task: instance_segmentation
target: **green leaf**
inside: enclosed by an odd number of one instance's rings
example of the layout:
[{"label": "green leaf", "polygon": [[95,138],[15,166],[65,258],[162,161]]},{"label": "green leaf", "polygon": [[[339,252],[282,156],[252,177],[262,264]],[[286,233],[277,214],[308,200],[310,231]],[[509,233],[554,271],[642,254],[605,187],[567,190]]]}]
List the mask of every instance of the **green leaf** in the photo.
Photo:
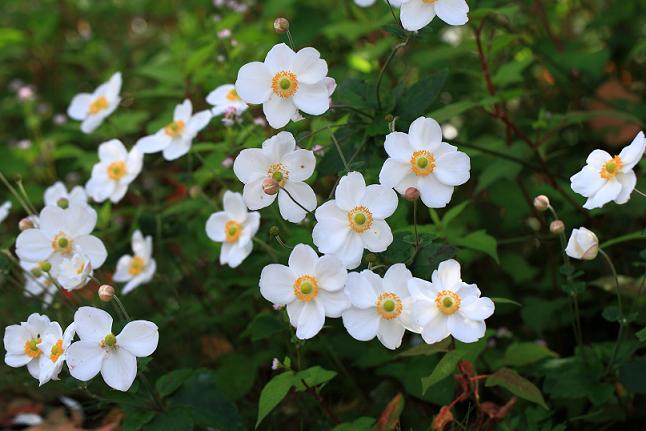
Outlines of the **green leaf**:
[{"label": "green leaf", "polygon": [[464,237],[460,238],[455,241],[455,244],[463,247],[483,252],[490,256],[498,263],[499,261],[497,250],[497,242],[495,238],[487,234],[485,230],[478,230],[480,231],[473,232]]},{"label": "green leaf", "polygon": [[375,419],[370,417],[360,417],[352,422],[348,422],[340,424],[333,428],[332,431],[371,431],[375,423]]},{"label": "green leaf", "polygon": [[404,91],[398,99],[396,110],[397,114],[401,117],[404,122],[411,122],[417,118],[426,114],[444,86],[448,76],[448,69],[443,69],[427,78],[420,80]]},{"label": "green leaf", "polygon": [[155,417],[155,412],[150,410],[137,409],[129,407],[124,407],[124,414],[125,412],[123,423],[122,425],[123,431],[138,431]]},{"label": "green leaf", "polygon": [[166,374],[158,378],[156,382],[156,388],[159,393],[161,397],[165,397],[171,394],[181,387],[183,383],[193,375],[194,371],[193,369],[179,369]]},{"label": "green leaf", "polygon": [[445,354],[436,366],[430,376],[422,378],[422,382],[423,392],[426,392],[430,387],[453,374],[459,361],[463,357],[466,352],[455,350]]},{"label": "green leaf", "polygon": [[557,357],[558,355],[544,346],[531,342],[518,342],[510,345],[506,350],[503,359],[503,363],[507,365],[518,366],[523,366],[528,365],[549,357]]},{"label": "green leaf", "polygon": [[319,366],[315,366],[299,372],[295,376],[294,381],[294,385],[297,391],[303,391],[307,389],[303,384],[303,381],[309,387],[314,387],[326,383],[332,379],[338,374],[334,371],[327,370]]},{"label": "green leaf", "polygon": [[508,368],[503,368],[490,375],[486,380],[486,387],[499,386],[505,388],[515,395],[526,400],[536,403],[546,409],[548,408],[540,391],[533,383],[519,375],[516,371]]},{"label": "green leaf", "polygon": [[471,202],[470,200],[466,200],[457,205],[452,207],[448,210],[446,212],[442,218],[442,225],[446,228],[454,219],[458,217]]},{"label": "green leaf", "polygon": [[522,307],[522,304],[516,301],[506,298],[497,297],[494,297],[490,298],[494,303],[499,304],[510,304]]},{"label": "green leaf", "polygon": [[431,344],[422,343],[397,355],[399,357],[407,357],[423,355],[431,355],[435,354],[439,352],[447,352],[449,347],[451,343],[451,338],[447,336],[447,338],[437,343]]},{"label": "green leaf", "polygon": [[642,329],[635,334],[639,340],[639,341],[643,342],[646,341],[646,327]]},{"label": "green leaf", "polygon": [[264,418],[282,401],[294,384],[294,374],[291,370],[287,372],[277,375],[265,385],[261,392],[258,405],[258,415],[255,427],[257,428]]},{"label": "green leaf", "polygon": [[271,337],[273,335],[286,330],[285,325],[278,317],[276,313],[263,312],[255,316],[242,334],[243,337],[249,336],[253,342]]},{"label": "green leaf", "polygon": [[147,424],[144,428],[145,431],[192,431],[194,427],[194,423],[192,417],[190,408],[185,406],[174,406],[155,417],[153,421]]}]

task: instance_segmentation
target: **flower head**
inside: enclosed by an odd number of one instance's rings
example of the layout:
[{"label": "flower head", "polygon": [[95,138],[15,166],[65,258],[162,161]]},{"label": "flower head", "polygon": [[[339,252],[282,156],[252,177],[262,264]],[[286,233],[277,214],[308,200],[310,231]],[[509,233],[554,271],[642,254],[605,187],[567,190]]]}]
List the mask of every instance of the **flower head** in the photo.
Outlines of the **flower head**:
[{"label": "flower head", "polygon": [[201,130],[207,126],[211,119],[211,113],[207,110],[202,111],[192,114],[193,107],[191,101],[187,99],[181,104],[176,106],[172,121],[162,128],[157,133],[139,139],[136,144],[136,148],[145,154],[154,153],[162,151],[165,159],[170,161],[178,158],[188,153],[191,147],[193,140]]},{"label": "flower head", "polygon": [[52,272],[52,275],[63,288],[69,291],[79,289],[87,284],[93,272],[91,261],[88,257],[78,253],[74,253],[71,257],[64,257],[62,261],[56,266]]},{"label": "flower head", "polygon": [[133,234],[131,244],[134,255],[126,255],[121,257],[118,262],[116,271],[112,279],[117,282],[127,282],[121,293],[125,295],[140,285],[149,282],[153,277],[156,270],[156,262],[152,257],[153,246],[151,235],[144,238],[140,230],[136,230]]},{"label": "flower head", "polygon": [[260,222],[260,214],[257,212],[248,212],[242,197],[239,193],[226,191],[223,199],[224,211],[213,213],[209,218],[206,224],[206,232],[209,238],[214,241],[222,242],[222,246],[220,254],[220,264],[226,264],[233,268],[239,266],[249,255],[253,248],[253,238],[258,230]]},{"label": "flower head", "polygon": [[91,178],[86,185],[86,191],[96,202],[102,202],[109,198],[114,203],[119,202],[127,192],[128,186],[140,174],[143,163],[143,155],[136,147],[131,149],[129,153],[121,141],[114,139],[100,145],[98,150],[99,162],[94,165]]},{"label": "flower head", "polygon": [[21,367],[26,365],[30,374],[37,379],[39,378],[40,366],[40,361],[45,355],[42,344],[44,335],[52,323],[47,316],[34,313],[29,316],[26,322],[6,327],[3,340],[6,353],[5,358],[5,363],[11,367]]},{"label": "flower head", "polygon": [[448,204],[452,196],[455,186],[463,184],[470,178],[470,159],[465,153],[458,151],[456,147],[442,141],[442,132],[438,123],[434,119],[421,117],[411,124],[408,134],[400,132],[394,132],[387,135],[384,147],[389,156],[383,165],[379,178],[382,185],[395,188],[400,194],[405,195],[407,189],[413,187],[419,191],[422,202],[430,208],[442,208]]},{"label": "flower head", "polygon": [[246,102],[252,104],[263,104],[263,110],[271,127],[280,129],[297,116],[299,110],[311,115],[321,115],[329,109],[329,92],[325,80],[328,70],[327,62],[320,58],[320,54],[315,48],[307,47],[295,52],[285,44],[281,43],[273,47],[268,53],[264,62],[254,62],[244,65],[239,71],[235,85],[237,93]]},{"label": "flower head", "polygon": [[206,99],[207,103],[213,106],[212,111],[211,110],[213,116],[218,116],[232,111],[235,117],[239,116],[249,107],[240,97],[237,93],[234,84],[226,84],[218,87],[209,94]]},{"label": "flower head", "polygon": [[586,164],[582,170],[570,178],[572,190],[581,195],[588,198],[583,207],[587,209],[599,208],[611,201],[621,204],[626,203],[635,187],[637,179],[633,169],[641,159],[646,148],[646,140],[644,132],[640,132],[628,146],[622,149],[620,153],[614,157],[602,150],[595,150],[587,157]]},{"label": "flower head", "polygon": [[398,201],[396,193],[390,188],[380,185],[372,185],[366,186],[363,176],[357,172],[351,172],[340,179],[335,194],[335,199],[327,202],[317,209],[316,214],[317,223],[312,234],[314,243],[322,253],[335,254],[344,264],[349,269],[355,268],[360,264],[364,248],[372,252],[384,252],[394,239],[390,228],[384,219],[392,215],[397,207]]},{"label": "flower head", "polygon": [[[290,222],[297,223],[305,219],[306,213],[294,200],[310,211],[316,208],[317,202],[315,194],[311,187],[304,182],[313,174],[315,167],[315,158],[313,152],[308,150],[297,148],[295,139],[290,132],[281,132],[265,141],[260,149],[256,148],[246,149],[241,152],[235,160],[233,168],[237,178],[245,184],[243,194],[244,201],[249,209],[255,210],[270,206],[277,198],[281,216]],[[274,193],[275,188],[267,189],[265,182],[268,178],[275,181],[281,189]]]},{"label": "flower head", "polygon": [[260,281],[260,292],[265,299],[279,305],[286,305],[288,315],[291,323],[296,329],[296,336],[301,339],[308,339],[314,337],[322,328],[326,317],[338,317],[350,305],[343,289],[346,280],[347,272],[337,257],[327,255],[320,257],[309,245],[299,244],[291,252],[288,266],[277,264],[267,265],[262,271]]},{"label": "flower head", "polygon": [[67,327],[64,333],[57,322],[52,322],[42,336],[42,343],[39,345],[43,353],[39,363],[39,373],[38,377],[40,386],[51,380],[59,380],[58,377],[67,357],[67,350],[70,345],[75,334],[75,324],[73,323]]},{"label": "flower head", "polygon": [[95,130],[103,121],[107,117],[117,108],[121,100],[119,94],[121,89],[122,81],[121,73],[117,72],[111,77],[109,81],[101,85],[92,93],[80,93],[74,97],[67,111],[68,116],[76,120],[82,121],[81,129],[84,133],[88,134]]},{"label": "flower head", "polygon": [[74,316],[74,323],[80,340],[71,344],[67,350],[67,362],[71,375],[80,381],[88,381],[100,372],[106,384],[116,390],[127,391],[133,383],[137,373],[137,357],[148,357],[156,350],[159,339],[158,326],[149,321],[139,320],[129,322],[117,336],[112,333],[112,327],[113,319],[108,313],[100,309],[92,307],[79,307]]},{"label": "flower head", "polygon": [[408,286],[414,301],[413,308],[413,316],[416,323],[422,327],[421,333],[424,340],[430,344],[438,342],[451,335],[457,340],[467,343],[475,342],[484,336],[486,328],[484,320],[492,315],[495,307],[490,298],[480,297],[481,293],[475,284],[468,284],[462,281],[460,271],[460,264],[452,259],[440,263],[439,268],[432,273],[432,282],[414,278],[408,281]]},{"label": "flower head", "polygon": [[581,226],[579,229],[573,229],[566,248],[565,251],[567,255],[574,259],[587,260],[594,260],[598,254],[599,248],[599,244],[597,236],[591,231]]},{"label": "flower head", "polygon": [[46,189],[44,196],[45,205],[51,205],[58,206],[64,209],[74,205],[87,205],[87,195],[84,188],[80,186],[75,186],[69,193],[66,187],[62,182],[59,181]]},{"label": "flower head", "polygon": [[383,345],[391,350],[400,347],[406,328],[416,333],[420,330],[411,318],[411,298],[406,284],[412,277],[411,272],[402,264],[397,264],[390,267],[382,278],[370,270],[365,270],[359,273],[355,272],[349,273],[346,285],[346,291],[350,299],[352,307],[345,311],[342,316],[344,325],[349,334],[354,338],[361,341],[367,341],[372,339],[376,336]]},{"label": "flower head", "polygon": [[466,24],[468,17],[469,7],[465,0],[401,0],[401,13],[400,17],[403,27],[410,31],[417,31],[429,24],[436,15],[443,21],[450,25],[458,26]]}]

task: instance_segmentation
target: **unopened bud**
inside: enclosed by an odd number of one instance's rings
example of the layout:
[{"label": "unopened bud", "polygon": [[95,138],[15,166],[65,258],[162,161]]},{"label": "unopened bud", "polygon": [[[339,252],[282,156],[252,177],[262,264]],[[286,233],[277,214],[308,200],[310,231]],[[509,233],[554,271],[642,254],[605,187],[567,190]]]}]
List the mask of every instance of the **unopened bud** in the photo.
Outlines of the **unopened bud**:
[{"label": "unopened bud", "polygon": [[275,179],[271,178],[267,178],[263,181],[262,186],[263,190],[265,194],[270,195],[274,195],[279,192],[280,186],[279,184]]},{"label": "unopened bud", "polygon": [[285,33],[289,30],[290,24],[288,20],[284,18],[280,17],[274,21],[274,28],[275,32],[280,34]]},{"label": "unopened bud", "polygon": [[42,270],[40,268],[36,267],[31,270],[31,273],[33,276],[38,278],[39,277],[42,275]]},{"label": "unopened bud", "polygon": [[410,187],[405,190],[404,197],[407,200],[412,202],[415,201],[420,198],[420,193],[418,189],[414,187]]},{"label": "unopened bud", "polygon": [[540,195],[536,197],[535,198],[533,204],[536,210],[542,212],[546,211],[550,206],[550,202],[548,197],[544,195]]},{"label": "unopened bud", "polygon": [[46,261],[43,261],[39,263],[39,269],[45,272],[49,272],[52,268],[52,266],[50,262]]},{"label": "unopened bud", "polygon": [[386,116],[385,114],[384,120],[389,123],[390,123],[394,120],[394,116],[391,114],[387,114]]},{"label": "unopened bud", "polygon": [[24,217],[26,218],[21,219],[19,223],[19,230],[21,231],[25,231],[25,230],[34,228],[34,226],[33,221],[28,217]]},{"label": "unopened bud", "polygon": [[272,225],[269,231],[270,236],[276,236],[280,234],[280,230],[279,227],[274,225],[273,227]]},{"label": "unopened bud", "polygon": [[102,285],[100,286],[98,291],[98,295],[101,301],[105,302],[109,302],[111,301],[113,297],[115,292],[113,287],[109,285],[105,284],[107,285]]},{"label": "unopened bud", "polygon": [[550,227],[549,228],[551,233],[555,235],[559,235],[565,231],[565,226],[562,220],[555,220],[550,223]]}]

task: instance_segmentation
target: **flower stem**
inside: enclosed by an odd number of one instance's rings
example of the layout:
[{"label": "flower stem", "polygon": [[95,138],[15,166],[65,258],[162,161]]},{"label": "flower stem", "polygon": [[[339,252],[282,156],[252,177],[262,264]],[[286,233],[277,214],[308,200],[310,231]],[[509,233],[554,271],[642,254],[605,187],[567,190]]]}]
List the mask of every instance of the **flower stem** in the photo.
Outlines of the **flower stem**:
[{"label": "flower stem", "polygon": [[151,395],[155,405],[159,411],[164,411],[164,405],[159,394],[147,377],[143,372],[138,373],[138,375],[143,384]]},{"label": "flower stem", "polygon": [[123,304],[120,300],[116,294],[114,294],[112,299],[117,308],[121,313],[125,319],[128,322],[132,320],[126,310]]},{"label": "flower stem", "polygon": [[617,355],[625,327],[627,323],[624,315],[619,283],[617,271],[612,261],[607,253],[603,249],[599,249],[599,253],[603,256],[610,269],[615,282],[615,290],[619,311],[619,328],[617,337],[614,345],[612,354],[606,370],[606,374],[610,373],[611,371]]},{"label": "flower stem", "polygon": [[281,190],[285,192],[291,200],[308,214],[310,215],[314,215],[314,213],[306,208],[295,199],[287,189],[281,186],[279,186]]},{"label": "flower stem", "polygon": [[381,84],[386,71],[389,65],[396,54],[399,50],[407,45],[410,39],[410,34],[408,34],[404,42],[402,42],[394,46],[391,52],[387,58],[385,63],[381,70],[377,81],[376,90],[376,96],[379,110],[381,110],[382,106],[380,92]]},{"label": "flower stem", "polygon": [[414,231],[416,239],[416,247],[415,245],[416,251],[415,249],[416,255],[419,251],[420,245],[420,239],[418,231],[417,210],[418,203],[418,199],[416,199],[413,203],[413,213],[414,227]]},{"label": "flower stem", "polygon": [[292,49],[292,50],[296,51],[294,42],[292,37],[291,32],[288,28],[286,32],[290,46]]},{"label": "flower stem", "polygon": [[633,190],[638,194],[645,198],[646,198],[646,193],[642,192],[636,188]]},{"label": "flower stem", "polygon": [[346,173],[351,171],[350,170],[350,169],[347,161],[336,138],[332,132],[331,137],[333,142],[339,154],[341,160],[344,166]]},{"label": "flower stem", "polygon": [[256,237],[253,237],[252,240],[260,246],[268,253],[269,253],[274,261],[275,261],[279,260],[275,252],[272,247],[270,247],[267,243]]},{"label": "flower stem", "polygon": [[24,201],[21,195],[9,182],[4,175],[0,171],[0,180],[14,196],[18,201],[25,211],[30,215],[36,215],[35,211],[32,211],[28,203]]}]

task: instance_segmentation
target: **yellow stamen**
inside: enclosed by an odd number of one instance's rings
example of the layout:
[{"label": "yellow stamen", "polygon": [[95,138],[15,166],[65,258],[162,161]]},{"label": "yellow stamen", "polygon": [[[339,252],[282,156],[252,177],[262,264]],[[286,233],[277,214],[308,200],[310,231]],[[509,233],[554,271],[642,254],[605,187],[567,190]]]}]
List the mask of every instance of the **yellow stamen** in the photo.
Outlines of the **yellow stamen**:
[{"label": "yellow stamen", "polygon": [[393,293],[382,293],[378,298],[376,302],[376,309],[378,313],[383,318],[387,320],[391,320],[398,317],[402,313],[403,309],[403,305],[401,299],[397,294]]},{"label": "yellow stamen", "polygon": [[358,233],[361,233],[367,230],[372,226],[373,222],[373,218],[372,214],[369,209],[364,206],[358,206],[348,212],[348,218],[349,224],[351,229]]},{"label": "yellow stamen", "polygon": [[103,96],[100,96],[94,100],[90,105],[88,109],[88,113],[92,115],[94,115],[108,108],[109,104],[107,98]]},{"label": "yellow stamen", "polygon": [[317,281],[315,277],[311,275],[302,275],[296,279],[293,285],[294,295],[301,301],[307,302],[311,301],[317,297],[319,288]]},{"label": "yellow stamen", "polygon": [[271,165],[268,169],[268,176],[274,180],[283,188],[289,177],[289,172],[284,165],[280,163],[276,163]]},{"label": "yellow stamen", "polygon": [[430,174],[434,171],[435,165],[435,159],[433,155],[429,152],[425,150],[419,150],[414,152],[410,160],[411,169],[415,175],[420,176],[426,176]]},{"label": "yellow stamen", "polygon": [[169,136],[173,138],[175,138],[181,135],[185,127],[185,122],[181,120],[176,120],[178,121],[174,121],[169,124],[164,128],[164,132]]},{"label": "yellow stamen", "polygon": [[232,102],[234,102],[240,100],[240,98],[235,89],[233,89],[229,91],[226,96],[226,99]]},{"label": "yellow stamen", "polygon": [[110,179],[114,181],[118,181],[126,175],[127,171],[126,166],[124,161],[116,161],[109,164],[107,168],[107,174]]},{"label": "yellow stamen", "polygon": [[100,347],[105,348],[107,347],[112,348],[116,347],[117,341],[116,336],[110,333],[111,334],[106,335],[99,343]]},{"label": "yellow stamen", "polygon": [[143,258],[139,256],[134,256],[131,260],[128,269],[128,273],[133,276],[136,276],[140,274],[144,271],[145,267],[145,262]]},{"label": "yellow stamen", "polygon": [[63,340],[59,339],[55,345],[51,348],[50,360],[55,363],[60,357],[64,352],[63,345]]},{"label": "yellow stamen", "polygon": [[613,157],[610,161],[606,162],[601,169],[600,174],[601,177],[607,180],[614,178],[621,170],[623,166],[623,162],[619,155]]},{"label": "yellow stamen", "polygon": [[437,294],[435,301],[437,309],[443,314],[447,315],[451,315],[458,311],[460,306],[461,300],[460,296],[454,292],[447,290],[443,290]]},{"label": "yellow stamen", "polygon": [[273,76],[272,83],[272,89],[275,94],[282,98],[286,98],[291,97],[295,94],[298,88],[298,82],[295,74],[289,71],[282,71]]},{"label": "yellow stamen", "polygon": [[[73,250],[73,241],[66,237],[65,233],[61,232],[56,235],[52,241],[52,249],[57,252],[63,255],[70,255]],[[51,270],[51,263],[50,268]]]},{"label": "yellow stamen", "polygon": [[35,358],[39,357],[42,352],[42,351],[38,346],[38,344],[42,343],[42,338],[37,338],[39,339],[31,339],[25,342],[24,349],[25,354],[31,358]]},{"label": "yellow stamen", "polygon": [[242,227],[240,223],[234,220],[230,220],[226,222],[224,230],[225,230],[225,241],[228,243],[233,243],[237,242],[242,232]]}]

